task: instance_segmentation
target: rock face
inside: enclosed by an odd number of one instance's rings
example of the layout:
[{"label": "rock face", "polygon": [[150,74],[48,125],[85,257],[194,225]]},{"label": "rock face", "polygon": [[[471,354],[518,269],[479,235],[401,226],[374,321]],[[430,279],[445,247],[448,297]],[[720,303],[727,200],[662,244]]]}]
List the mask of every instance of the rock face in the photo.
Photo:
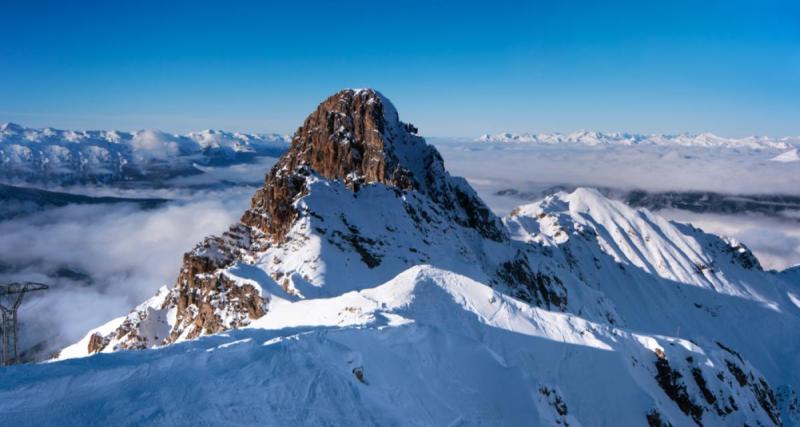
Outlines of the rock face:
[{"label": "rock face", "polygon": [[[280,167],[273,170],[272,176],[279,175],[281,170],[293,171],[302,166],[307,166],[320,175],[330,179],[343,179],[349,184],[377,182],[395,186],[401,189],[417,188],[418,184],[410,177],[411,171],[399,161],[387,128],[393,123],[385,120],[385,114],[397,115],[376,91],[368,90],[353,91],[348,89],[328,98],[309,116],[295,134],[290,152],[283,158]],[[427,149],[423,156],[428,157],[435,151],[426,146],[418,148]]]},{"label": "rock face", "polygon": [[[290,149],[267,175],[265,185],[253,196],[251,209],[244,214],[241,222],[265,232],[273,241],[280,242],[297,214],[290,204],[303,193],[305,178],[312,170],[324,178],[343,180],[350,189],[357,189],[360,184],[376,182],[394,186],[401,190],[418,188],[419,184],[414,179],[409,169],[400,164],[389,139],[385,135],[387,124],[384,118],[384,104],[381,97],[375,92],[370,90],[357,91],[347,90],[328,98],[306,120],[294,135]],[[428,156],[435,151],[430,149]]]},{"label": "rock face", "polygon": [[[227,329],[243,326],[265,314],[264,302],[258,289],[250,285],[238,285],[217,270],[231,264],[238,257],[245,257],[252,248],[249,228],[242,226],[234,226],[220,238],[216,237],[207,238],[197,249],[184,255],[182,268],[173,293],[166,306],[174,306],[177,311],[174,325],[163,343],[173,342],[183,336],[189,339],[194,338],[202,334],[211,334]],[[230,320],[224,322],[223,317]]]},{"label": "rock face", "polygon": [[243,216],[242,223],[263,232],[274,242],[281,242],[297,214],[290,204],[304,193],[305,179],[311,172],[330,180],[342,180],[350,190],[357,191],[361,185],[372,183],[386,184],[400,191],[417,190],[425,194],[454,214],[453,218],[461,223],[478,229],[487,237],[497,240],[504,239],[499,225],[486,206],[461,182],[455,183],[445,172],[443,161],[437,150],[415,135],[416,127],[400,122],[396,111],[390,102],[375,90],[344,90],[325,100],[306,120],[293,137],[291,147],[267,175],[265,185],[253,197],[251,207]]}]

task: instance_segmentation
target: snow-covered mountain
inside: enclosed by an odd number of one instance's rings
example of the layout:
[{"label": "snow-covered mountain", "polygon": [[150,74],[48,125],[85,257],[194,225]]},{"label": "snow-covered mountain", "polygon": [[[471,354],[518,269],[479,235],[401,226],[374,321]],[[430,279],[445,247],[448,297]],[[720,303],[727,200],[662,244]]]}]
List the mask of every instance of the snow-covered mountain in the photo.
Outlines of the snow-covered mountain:
[{"label": "snow-covered mountain", "polygon": [[[698,213],[743,214],[758,214],[780,218],[784,218],[794,211],[800,211],[800,197],[796,196],[774,194],[725,194],[712,192],[688,191],[649,192],[640,190],[625,190],[598,186],[594,188],[610,199],[619,200],[630,206],[640,208],[646,208],[651,211],[658,211],[666,209],[678,209]],[[529,191],[512,188],[505,188],[497,191],[492,195],[516,199],[520,203],[538,200],[558,192],[572,192],[581,186],[571,185],[558,185],[554,186],[541,186]]]},{"label": "snow-covered mountain", "polygon": [[210,236],[185,255],[175,287],[165,287],[133,311],[95,329],[59,354],[60,362],[7,368],[0,383],[0,415],[14,425],[105,424],[122,419],[131,424],[410,425],[800,425],[800,357],[800,279],[794,271],[765,272],[746,246],[608,199],[591,188],[562,192],[517,209],[502,220],[492,213],[464,180],[449,175],[437,150],[417,136],[415,127],[401,122],[392,104],[377,91],[343,90],[320,104],[294,135],[290,148],[272,168],[241,220],[221,236]]},{"label": "snow-covered mountain", "polygon": [[209,130],[178,135],[152,130],[143,130],[135,132],[109,131],[81,131],[59,130],[50,128],[36,129],[26,128],[13,123],[0,124],[0,180],[7,182],[23,182],[64,185],[80,183],[110,183],[146,179],[163,179],[181,175],[199,173],[194,164],[209,165],[232,164],[251,161],[256,156],[279,156],[288,147],[285,137],[275,134],[258,135]]},{"label": "snow-covered mountain", "polygon": [[800,161],[800,154],[797,147],[788,151],[782,153],[778,155],[771,159],[773,161],[785,163],[797,162]]},{"label": "snow-covered mountain", "polygon": [[608,133],[588,131],[579,131],[568,134],[554,133],[509,133],[485,134],[478,138],[479,142],[496,143],[560,144],[575,144],[591,146],[617,145],[624,146],[638,145],[695,147],[706,148],[733,148],[759,150],[788,150],[800,146],[800,137],[793,137],[771,138],[763,136],[753,136],[742,138],[727,138],[718,136],[710,133],[669,135],[663,134],[652,134],[648,135],[631,133],[612,132]]}]

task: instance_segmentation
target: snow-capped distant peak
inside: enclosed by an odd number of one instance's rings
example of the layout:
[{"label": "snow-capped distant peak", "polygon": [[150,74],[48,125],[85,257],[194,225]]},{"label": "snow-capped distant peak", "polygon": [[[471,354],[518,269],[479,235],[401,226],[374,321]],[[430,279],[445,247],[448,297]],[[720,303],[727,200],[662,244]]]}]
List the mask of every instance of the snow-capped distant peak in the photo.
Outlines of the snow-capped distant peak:
[{"label": "snow-capped distant peak", "polygon": [[0,124],[0,131],[3,132],[20,132],[24,130],[24,129],[25,128],[18,124],[11,122],[5,122],[7,123]]},{"label": "snow-capped distant peak", "polygon": [[772,161],[785,163],[796,162],[800,161],[800,155],[797,148],[790,150],[780,154],[770,159]]},{"label": "snow-capped distant peak", "polygon": [[702,147],[711,148],[734,148],[783,150],[800,146],[800,138],[793,137],[775,138],[753,136],[742,138],[726,138],[707,132],[696,134],[679,134],[675,135],[657,134],[640,134],[616,132],[600,132],[582,130],[566,134],[556,133],[512,133],[484,134],[476,141],[488,143],[517,143],[540,144],[571,144],[592,146],[603,145],[636,145]]}]

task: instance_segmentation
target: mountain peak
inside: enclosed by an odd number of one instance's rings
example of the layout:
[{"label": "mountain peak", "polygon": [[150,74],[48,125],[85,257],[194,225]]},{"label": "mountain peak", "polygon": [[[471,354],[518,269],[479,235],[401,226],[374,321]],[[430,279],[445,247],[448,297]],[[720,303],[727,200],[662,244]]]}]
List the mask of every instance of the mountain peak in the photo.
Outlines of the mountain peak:
[{"label": "mountain peak", "polygon": [[0,131],[12,131],[19,132],[25,129],[20,125],[16,123],[12,122],[8,122],[0,124]]},{"label": "mountain peak", "polygon": [[342,181],[351,190],[357,192],[361,186],[374,183],[386,185],[401,191],[419,191],[449,210],[456,209],[459,221],[481,229],[482,233],[501,240],[502,235],[494,226],[496,219],[464,180],[450,177],[437,150],[416,134],[417,130],[413,125],[401,122],[393,104],[379,92],[373,89],[345,89],[327,98],[308,116],[292,138],[291,146],[267,175],[264,187],[253,196],[251,207],[242,218],[243,223],[270,236],[273,241],[281,241],[297,214],[292,205],[293,201],[306,194],[306,177],[315,174],[325,179]]},{"label": "mountain peak", "polygon": [[326,99],[308,117],[294,135],[291,148],[281,161],[284,170],[293,171],[302,166],[307,166],[325,178],[343,180],[351,187],[374,182],[392,185],[402,189],[419,188],[420,183],[413,178],[412,165],[406,164],[413,161],[398,151],[405,149],[425,151],[429,148],[423,139],[412,137],[413,126],[401,123],[396,110],[390,101],[374,89],[345,89]]}]

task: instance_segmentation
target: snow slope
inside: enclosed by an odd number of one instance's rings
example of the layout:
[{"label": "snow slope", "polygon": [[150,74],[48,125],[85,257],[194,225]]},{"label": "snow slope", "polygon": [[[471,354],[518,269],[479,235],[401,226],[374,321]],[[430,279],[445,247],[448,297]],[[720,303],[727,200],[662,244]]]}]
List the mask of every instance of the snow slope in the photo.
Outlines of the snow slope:
[{"label": "snow slope", "polygon": [[[169,424],[208,420],[281,425],[343,423],[437,425],[454,423],[493,425],[552,425],[557,418],[572,425],[613,424],[639,425],[651,413],[675,425],[693,425],[692,414],[700,413],[704,425],[756,424],[771,425],[779,406],[789,407],[798,379],[797,345],[798,307],[791,307],[791,295],[777,292],[792,285],[740,263],[741,248],[727,246],[707,247],[720,239],[608,200],[592,190],[581,189],[521,208],[505,220],[514,240],[541,247],[541,261],[586,277],[583,286],[596,289],[598,301],[586,301],[567,312],[538,308],[458,273],[423,265],[407,268],[386,283],[373,288],[364,283],[316,297],[288,293],[252,265],[238,265],[225,272],[238,281],[256,284],[269,301],[267,314],[243,330],[176,344],[158,350],[107,355],[38,366],[12,368],[4,389],[14,399],[0,399],[0,412],[23,425],[39,424],[55,418],[29,419],[31,413],[49,415],[32,396],[51,396],[61,402],[63,420],[100,425],[124,417],[132,423],[151,422]],[[169,327],[151,315],[144,330],[161,337]],[[62,352],[62,358],[84,355],[90,336]],[[714,271],[690,273],[695,261],[705,260],[714,253]],[[161,310],[158,301],[166,289],[134,312]],[[610,306],[601,300],[613,301],[613,311],[606,320],[589,312]],[[659,378],[684,402],[688,415],[664,391]],[[749,274],[768,280],[764,287],[744,284]],[[659,270],[648,265],[667,258],[676,268]],[[163,377],[171,379],[152,392],[144,392]],[[98,331],[112,331],[122,322],[119,318]],[[783,407],[783,423],[790,426],[792,412]],[[359,381],[352,369],[362,368],[366,384]],[[209,406],[207,398],[212,393],[223,397]],[[643,233],[621,235],[636,228]]]},{"label": "snow slope", "polygon": [[[248,328],[152,351],[104,355],[39,366],[10,368],[0,388],[3,417],[14,425],[43,425],[57,419],[61,425],[101,425],[123,421],[127,424],[302,425],[339,424],[393,425],[552,425],[559,421],[573,425],[641,425],[651,413],[682,426],[685,415],[663,392],[657,378],[659,370],[680,373],[687,394],[704,395],[701,386],[688,378],[701,378],[710,399],[691,403],[703,409],[702,422],[706,425],[754,424],[771,425],[775,413],[762,408],[761,373],[712,341],[695,343],[689,340],[637,333],[530,306],[463,276],[427,266],[413,267],[381,286],[326,299],[279,302],[270,313]],[[750,383],[742,387],[729,370],[728,364],[739,368]],[[40,397],[59,395],[59,406]]]}]

